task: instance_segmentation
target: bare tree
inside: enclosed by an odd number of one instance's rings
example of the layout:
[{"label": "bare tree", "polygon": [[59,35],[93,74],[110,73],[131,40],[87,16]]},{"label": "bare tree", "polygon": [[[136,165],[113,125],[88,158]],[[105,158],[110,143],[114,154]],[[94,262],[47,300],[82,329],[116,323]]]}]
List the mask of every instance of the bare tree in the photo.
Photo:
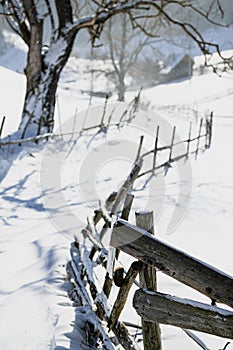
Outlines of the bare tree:
[{"label": "bare tree", "polygon": [[[118,101],[125,101],[126,83],[127,74],[132,70],[132,68],[137,61],[138,57],[142,55],[145,48],[151,44],[152,38],[145,34],[138,28],[133,29],[130,19],[127,13],[122,13],[110,19],[104,28],[103,33],[101,36],[101,43],[103,43],[104,49],[100,48],[99,50],[97,47],[96,57],[106,60],[110,60],[112,68],[106,72],[103,72],[114,82],[118,95]],[[150,31],[152,32],[152,27]]]},{"label": "bare tree", "polygon": [[[21,122],[19,126],[19,137],[31,136],[47,132],[52,132],[54,123],[55,98],[58,81],[61,73],[70,55],[76,35],[83,29],[87,29],[91,37],[92,45],[100,35],[106,22],[114,16],[120,13],[126,13],[133,28],[138,28],[146,35],[153,36],[158,34],[151,32],[151,22],[156,21],[162,25],[173,25],[182,29],[199,47],[205,56],[215,49],[222,58],[218,43],[206,42],[203,36],[197,29],[185,16],[187,9],[214,25],[220,24],[216,15],[212,16],[213,7],[217,8],[220,19],[223,11],[219,0],[210,0],[205,9],[189,0],[157,0],[151,1],[131,0],[117,0],[113,1],[101,0],[91,0],[87,1],[90,7],[88,14],[82,14],[82,1],[78,2],[79,6],[78,17],[74,16],[71,0],[1,0],[1,5],[6,19],[14,31],[21,36],[28,47],[28,56],[25,71],[27,82],[26,94]],[[170,14],[171,7],[176,8],[178,14],[183,13],[184,15],[175,17]],[[45,25],[49,20],[49,27],[45,29]]]}]

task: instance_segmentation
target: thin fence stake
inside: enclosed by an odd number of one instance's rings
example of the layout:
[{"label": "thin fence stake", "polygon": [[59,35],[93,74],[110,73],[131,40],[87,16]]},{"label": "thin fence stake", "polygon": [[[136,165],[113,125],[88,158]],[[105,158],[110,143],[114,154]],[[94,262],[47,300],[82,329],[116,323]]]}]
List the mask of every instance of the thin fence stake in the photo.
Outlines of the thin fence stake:
[{"label": "thin fence stake", "polygon": [[206,129],[205,142],[205,147],[207,150],[208,146],[209,135],[210,123],[210,119],[209,121],[208,117],[206,117],[205,124]]},{"label": "thin fence stake", "polygon": [[115,107],[114,107],[111,112],[108,119],[107,126],[109,128],[111,121],[112,118],[115,111]]},{"label": "thin fence stake", "polygon": [[[57,94],[57,99],[58,113],[59,124],[60,134],[62,135],[62,131],[61,114],[60,105],[58,96]],[[62,136],[61,137],[62,141],[63,140],[63,136]]]},{"label": "thin fence stake", "polygon": [[175,137],[176,127],[175,125],[173,128],[172,138],[170,148],[170,152],[169,157],[168,164],[170,164],[172,157],[172,153],[174,141]]},{"label": "thin fence stake", "polygon": [[140,157],[142,147],[144,139],[144,136],[142,136],[144,135],[140,136],[140,141],[138,150],[135,162],[137,162]]},{"label": "thin fence stake", "polygon": [[210,148],[212,139],[212,134],[213,120],[213,110],[210,115],[210,121],[209,136],[209,143],[208,147]]},{"label": "thin fence stake", "polygon": [[119,128],[122,122],[123,124],[123,121],[128,112],[128,109],[126,109],[122,114],[119,120],[119,124],[118,122]]},{"label": "thin fence stake", "polygon": [[86,110],[86,113],[85,113],[82,125],[81,133],[79,134],[81,134],[84,129],[84,126],[86,122],[90,107],[92,103],[92,97],[94,96],[90,95],[88,106]]},{"label": "thin fence stake", "polygon": [[[132,208],[132,204],[134,199],[134,195],[127,193],[124,204],[123,209],[121,214],[121,218],[124,220],[128,221],[129,216],[131,208]],[[116,248],[116,253],[115,257],[118,261],[120,250]]]},{"label": "thin fence stake", "polygon": [[6,116],[3,116],[0,129],[0,140],[2,135],[4,124],[5,124]]},{"label": "thin fence stake", "polygon": [[142,268],[143,264],[141,261],[134,261],[131,265],[124,279],[123,285],[120,288],[109,318],[108,325],[109,330],[111,330],[115,327],[117,322],[124,307],[130,290],[138,274]]},{"label": "thin fence stake", "polygon": [[72,140],[74,136],[76,124],[77,114],[77,112],[78,110],[76,106],[75,110],[74,119],[73,120],[72,131],[70,140]]},{"label": "thin fence stake", "polygon": [[100,129],[103,130],[104,128],[104,120],[106,113],[106,109],[108,101],[108,96],[106,96],[104,106],[103,112],[100,124]]},{"label": "thin fence stake", "polygon": [[199,132],[197,140],[197,143],[196,156],[198,155],[199,146],[200,142],[201,132],[203,122],[203,118],[202,117],[200,121]]},{"label": "thin fence stake", "polygon": [[156,163],[157,153],[158,143],[159,131],[160,127],[158,125],[157,128],[156,135],[155,144],[153,156],[153,163],[152,170],[154,174]]},{"label": "thin fence stake", "polygon": [[187,151],[186,155],[188,158],[190,147],[191,138],[192,128],[192,122],[190,122],[189,133],[188,139],[187,142]]}]

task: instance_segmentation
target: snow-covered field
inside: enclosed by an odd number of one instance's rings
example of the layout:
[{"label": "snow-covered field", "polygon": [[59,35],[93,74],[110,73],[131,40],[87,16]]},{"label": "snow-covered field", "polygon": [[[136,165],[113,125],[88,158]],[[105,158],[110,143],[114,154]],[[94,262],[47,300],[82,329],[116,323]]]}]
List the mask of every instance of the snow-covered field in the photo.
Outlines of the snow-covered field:
[{"label": "snow-covered field", "polygon": [[[233,169],[232,160],[233,138],[233,111],[232,106],[233,74],[220,77],[210,72],[200,76],[196,74],[191,80],[153,87],[142,92],[142,101],[147,108],[140,112],[130,125],[119,129],[113,127],[107,133],[97,134],[94,129],[80,137],[57,139],[43,150],[39,145],[21,146],[20,152],[10,147],[1,161],[0,206],[0,266],[0,346],[6,350],[26,349],[44,350],[87,349],[83,343],[81,324],[83,310],[74,308],[68,296],[70,286],[67,281],[66,264],[70,258],[69,249],[74,235],[86,224],[86,217],[97,207],[99,199],[104,201],[107,195],[118,188],[127,175],[134,159],[140,135],[145,134],[145,149],[152,148],[158,122],[164,131],[161,142],[165,142],[170,139],[172,126],[176,125],[181,138],[187,136],[190,119],[197,130],[198,116],[191,111],[197,110],[200,114],[214,112],[214,131],[211,149],[195,158],[191,158],[187,165],[180,169],[175,165],[165,178],[162,174],[152,182],[151,186],[143,191],[135,191],[135,200],[133,210],[154,210],[156,225],[156,235],[162,240],[228,273],[233,276],[232,248],[233,206]],[[56,118],[56,130],[64,132],[73,128],[79,132],[85,118],[87,124],[94,124],[101,118],[102,99],[92,99],[92,108],[86,113],[90,98],[80,92],[91,87],[85,73],[85,60],[77,60],[73,58],[68,64],[59,85]],[[25,81],[24,76],[11,70],[0,67],[1,95],[0,116],[7,116],[3,137],[17,129],[22,107]],[[162,325],[163,349],[195,350],[199,348],[182,330]],[[166,277],[159,274],[159,291],[206,302],[208,299]],[[209,349],[222,349],[227,340],[207,335],[199,334]],[[123,312],[122,319],[136,322],[134,312],[129,305]],[[13,52],[8,52],[8,68],[16,69]],[[176,210],[181,219],[174,228],[171,217]],[[183,192],[184,186],[190,189],[190,202],[186,200]],[[116,105],[114,95],[110,100],[109,109]],[[136,92],[129,92],[126,100],[132,99]],[[117,105],[118,113],[125,109],[125,105]],[[122,255],[123,264],[127,264],[127,258]],[[167,231],[168,222],[174,230]],[[52,159],[49,152],[51,148],[54,153]],[[233,341],[227,349],[233,349]],[[5,56],[0,63],[5,65]],[[141,188],[138,181],[135,188]],[[186,174],[185,185],[182,178]],[[105,86],[102,79],[99,84]]]}]

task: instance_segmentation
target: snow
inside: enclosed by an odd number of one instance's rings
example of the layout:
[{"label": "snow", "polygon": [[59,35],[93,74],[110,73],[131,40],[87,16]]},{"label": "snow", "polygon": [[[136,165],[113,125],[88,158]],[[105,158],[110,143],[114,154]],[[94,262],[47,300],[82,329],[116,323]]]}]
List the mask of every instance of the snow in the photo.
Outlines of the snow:
[{"label": "snow", "polygon": [[[0,284],[0,346],[7,350],[26,349],[47,350],[84,349],[82,325],[90,310],[74,307],[68,295],[72,287],[67,280],[66,264],[70,259],[70,245],[73,240],[73,235],[79,233],[86,225],[86,219],[111,192],[117,189],[127,177],[137,152],[140,135],[145,134],[144,151],[150,150],[153,146],[157,123],[165,130],[161,140],[170,143],[172,128],[176,124],[180,138],[187,137],[191,119],[194,129],[198,130],[197,116],[192,110],[208,113],[214,111],[214,131],[211,149],[190,160],[186,187],[191,189],[190,200],[186,200],[181,174],[187,174],[181,165],[174,165],[165,178],[162,173],[143,191],[136,190],[133,211],[154,210],[157,237],[199,259],[205,261],[228,274],[233,276],[232,255],[233,193],[232,172],[233,123],[232,106],[233,78],[231,74],[220,77],[208,71],[203,75],[195,74],[192,79],[158,86],[142,91],[142,99],[145,106],[149,103],[149,109],[140,112],[130,125],[122,128],[112,127],[107,134],[89,131],[80,136],[53,139],[44,150],[42,146],[30,145],[21,146],[19,153],[12,146],[1,160],[0,207],[0,261],[1,265]],[[56,114],[56,132],[70,130],[75,125],[75,131],[80,131],[85,119],[85,126],[99,123],[103,109],[103,100],[92,98],[92,108],[86,113],[90,101],[89,97],[81,93],[81,89],[91,89],[85,70],[90,61],[72,58],[62,76],[57,95],[58,103]],[[1,116],[7,116],[2,137],[15,132],[19,122],[25,88],[25,76],[0,66]],[[179,329],[162,325],[163,349],[169,350],[174,348],[196,350],[198,345]],[[207,298],[165,276],[158,274],[159,291],[165,293],[206,303],[211,303]],[[210,349],[223,348],[225,340],[202,334],[197,335]],[[6,66],[6,56],[8,68],[22,70],[13,59],[15,48],[11,48],[0,60],[0,65]],[[123,312],[121,319],[135,323],[139,322],[135,313],[129,305]],[[174,213],[179,211],[180,219],[175,228],[168,232],[167,227]],[[114,119],[118,118],[126,106],[118,104]],[[99,77],[94,83],[100,86],[108,88],[107,82]],[[120,260],[125,267],[129,266],[129,258],[122,254]],[[109,111],[115,106],[116,95],[110,99]],[[136,92],[128,92],[126,100],[131,101]],[[137,190],[142,185],[142,181],[137,181]],[[133,213],[129,221],[134,223]],[[129,294],[132,300],[133,289]],[[233,343],[227,349],[233,349]],[[197,65],[201,58],[196,58]]]},{"label": "snow", "polygon": [[[1,107],[1,112],[0,117],[6,116],[6,120],[4,125],[2,137],[4,137],[12,133],[17,130],[17,127],[20,121],[21,112],[23,107],[23,99],[25,92],[25,78],[22,74],[14,72],[11,70],[1,67],[0,68],[0,85]],[[14,122],[11,121],[14,120]]]}]

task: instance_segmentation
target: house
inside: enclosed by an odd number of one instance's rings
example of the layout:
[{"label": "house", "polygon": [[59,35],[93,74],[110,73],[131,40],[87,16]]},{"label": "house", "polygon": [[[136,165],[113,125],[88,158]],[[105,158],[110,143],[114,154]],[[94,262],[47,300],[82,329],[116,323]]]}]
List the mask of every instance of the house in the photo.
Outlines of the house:
[{"label": "house", "polygon": [[180,56],[169,66],[164,68],[160,73],[160,83],[165,83],[184,78],[189,78],[192,76],[193,70],[194,61],[188,54],[185,55],[181,57]]}]

